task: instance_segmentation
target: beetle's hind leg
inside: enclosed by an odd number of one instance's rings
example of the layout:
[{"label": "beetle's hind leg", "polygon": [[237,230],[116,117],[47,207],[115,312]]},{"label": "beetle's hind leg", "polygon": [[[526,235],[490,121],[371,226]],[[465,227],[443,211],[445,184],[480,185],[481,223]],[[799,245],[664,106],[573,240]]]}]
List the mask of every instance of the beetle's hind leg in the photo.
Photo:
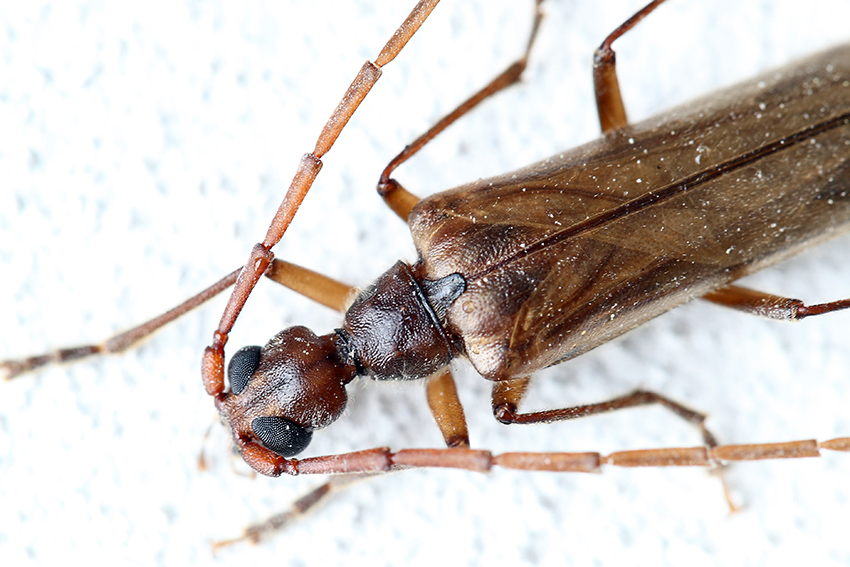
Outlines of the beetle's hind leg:
[{"label": "beetle's hind leg", "polygon": [[730,285],[708,293],[703,299],[737,310],[775,320],[788,321],[798,321],[809,316],[820,315],[850,308],[850,298],[821,304],[807,305],[800,300],[770,294],[734,285]]},{"label": "beetle's hind leg", "polygon": [[462,103],[409,145],[387,165],[381,175],[377,188],[379,194],[390,209],[406,222],[411,211],[420,199],[408,191],[397,181],[390,177],[395,169],[413,156],[429,142],[453,123],[476,107],[479,103],[501,91],[519,82],[525,69],[543,17],[541,6],[543,0],[535,0],[535,10],[531,33],[524,54],[484,87]]}]

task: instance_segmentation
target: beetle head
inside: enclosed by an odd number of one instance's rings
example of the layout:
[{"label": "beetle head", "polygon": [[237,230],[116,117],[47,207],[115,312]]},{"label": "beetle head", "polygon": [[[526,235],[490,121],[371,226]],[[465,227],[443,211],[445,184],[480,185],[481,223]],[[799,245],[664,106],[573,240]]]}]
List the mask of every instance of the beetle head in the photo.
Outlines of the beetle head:
[{"label": "beetle head", "polygon": [[347,397],[345,387],[356,375],[355,365],[347,361],[339,338],[335,333],[318,337],[306,327],[296,326],[282,331],[273,337],[264,347],[252,346],[242,348],[233,355],[228,367],[229,390],[217,398],[216,403],[221,415],[230,425],[234,439],[240,448],[253,442],[283,457],[291,457],[303,451],[311,440],[313,431],[327,426],[338,418],[345,408]]}]

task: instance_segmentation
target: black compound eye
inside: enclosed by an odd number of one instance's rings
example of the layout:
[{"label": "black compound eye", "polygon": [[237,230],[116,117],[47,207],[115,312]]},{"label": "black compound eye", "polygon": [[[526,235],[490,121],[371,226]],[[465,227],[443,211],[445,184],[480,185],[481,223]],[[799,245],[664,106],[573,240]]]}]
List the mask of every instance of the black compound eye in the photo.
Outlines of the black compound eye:
[{"label": "black compound eye", "polygon": [[228,366],[228,377],[230,384],[231,392],[236,395],[240,394],[246,387],[257,368],[259,363],[261,348],[260,346],[247,346],[237,351],[232,357]]},{"label": "black compound eye", "polygon": [[312,436],[312,432],[284,418],[273,416],[255,418],[251,423],[251,428],[266,448],[283,457],[289,458],[303,451],[310,443]]}]

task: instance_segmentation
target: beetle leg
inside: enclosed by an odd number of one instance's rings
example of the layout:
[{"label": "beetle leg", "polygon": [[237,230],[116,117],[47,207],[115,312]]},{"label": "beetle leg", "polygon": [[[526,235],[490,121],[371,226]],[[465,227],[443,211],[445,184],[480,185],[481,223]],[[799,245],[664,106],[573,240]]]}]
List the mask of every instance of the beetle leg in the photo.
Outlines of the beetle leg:
[{"label": "beetle leg", "polygon": [[685,406],[660,394],[644,390],[637,390],[629,394],[604,402],[573,407],[529,413],[517,413],[517,409],[528,384],[528,378],[504,382],[496,382],[493,389],[492,404],[494,415],[498,421],[508,424],[546,423],[589,416],[621,409],[651,404],[660,404],[699,429],[706,447],[702,448],[705,452],[705,457],[700,456],[699,447],[685,451],[678,449],[667,449],[639,451],[633,455],[629,451],[613,454],[606,458],[605,463],[620,466],[664,466],[666,462],[671,466],[710,466],[720,479],[723,489],[724,496],[731,512],[735,512],[737,508],[732,498],[722,467],[717,464],[720,459],[715,459],[712,452],[718,445],[716,438],[705,425],[706,415]]},{"label": "beetle leg", "polygon": [[536,0],[534,18],[528,43],[524,54],[482,89],[461,104],[408,146],[388,164],[382,173],[377,188],[378,192],[385,202],[400,218],[406,222],[410,212],[419,199],[407,191],[396,181],[390,177],[394,170],[414,155],[431,140],[453,123],[474,108],[485,99],[519,82],[522,74],[526,68],[529,56],[538,32],[543,15],[541,8],[542,0]]},{"label": "beetle leg", "polygon": [[433,416],[448,447],[469,447],[469,439],[468,430],[463,408],[458,397],[454,380],[450,369],[446,369],[428,379],[426,388],[427,400]]},{"label": "beetle leg", "polygon": [[513,397],[504,394],[504,389],[498,381],[494,386],[492,403],[494,415],[499,422],[506,424],[546,423],[579,418],[626,408],[652,404],[660,404],[699,429],[705,443],[710,448],[718,445],[716,438],[705,426],[706,415],[691,409],[660,394],[644,390],[638,390],[605,402],[529,413],[517,413],[518,403],[521,399],[523,392]]},{"label": "beetle leg", "polygon": [[383,173],[378,184],[377,189],[378,193],[384,201],[387,206],[401,219],[406,222],[413,208],[421,199],[404,188],[397,180],[387,177]]},{"label": "beetle leg", "polygon": [[530,377],[523,377],[511,380],[505,380],[494,382],[491,397],[492,410],[497,419],[502,407],[513,408],[512,411],[516,411],[525,395],[530,382]]},{"label": "beetle leg", "polygon": [[809,316],[823,314],[850,308],[850,298],[816,305],[806,305],[800,300],[778,296],[734,285],[730,285],[706,294],[703,298],[714,303],[752,314],[775,320],[788,321],[797,321]]},{"label": "beetle leg", "polygon": [[614,41],[630,30],[639,22],[666,0],[654,0],[618,27],[608,36],[594,53],[593,71],[594,87],[600,124],[603,134],[629,125],[621,95],[616,70],[616,59],[615,54],[611,46]]},{"label": "beetle leg", "polygon": [[285,261],[275,259],[264,274],[274,281],[314,301],[344,314],[352,298],[356,295],[357,289],[319,273]]}]

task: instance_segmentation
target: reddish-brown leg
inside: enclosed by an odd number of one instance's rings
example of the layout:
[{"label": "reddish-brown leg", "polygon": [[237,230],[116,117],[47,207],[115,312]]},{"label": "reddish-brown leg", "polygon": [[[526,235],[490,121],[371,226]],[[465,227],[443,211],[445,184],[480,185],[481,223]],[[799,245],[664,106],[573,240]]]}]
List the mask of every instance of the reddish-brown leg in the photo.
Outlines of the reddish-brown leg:
[{"label": "reddish-brown leg", "polygon": [[788,321],[797,321],[809,316],[820,315],[850,308],[850,298],[816,305],[806,305],[800,300],[778,296],[734,285],[730,285],[704,295],[702,299],[741,311],[775,320]]},{"label": "reddish-brown leg", "polygon": [[616,58],[612,46],[614,41],[630,30],[666,0],[654,0],[621,25],[606,38],[594,54],[593,73],[595,93],[600,124],[603,134],[626,127],[628,122],[616,72]]},{"label": "reddish-brown leg", "polygon": [[377,188],[378,192],[390,209],[406,222],[411,210],[420,200],[408,191],[397,181],[390,177],[393,171],[414,155],[439,134],[486,99],[507,88],[518,83],[527,66],[530,53],[535,41],[543,16],[541,8],[542,0],[536,0],[532,28],[524,54],[484,87],[466,100],[408,146],[388,164],[382,173]]},{"label": "reddish-brown leg", "polygon": [[454,448],[460,447],[468,448],[470,444],[467,424],[463,408],[458,397],[454,379],[450,370],[448,368],[429,378],[426,388],[427,400],[433,416],[441,432],[447,447]]},{"label": "reddish-brown leg", "polygon": [[233,292],[225,308],[210,346],[205,349],[202,362],[202,378],[207,394],[216,395],[224,391],[224,348],[230,332],[250,293],[273,259],[271,248],[280,241],[322,166],[321,158],[328,152],[350,118],[381,75],[381,68],[395,58],[437,5],[439,0],[421,0],[416,6],[380,52],[374,63],[367,60],[322,130],[313,151],[303,156],[292,182],[279,208],[273,218],[263,241],[255,245],[246,264],[238,276]]},{"label": "reddish-brown leg", "polygon": [[502,384],[497,382],[493,389],[492,404],[494,415],[499,422],[506,424],[518,424],[547,423],[580,418],[627,408],[653,404],[660,404],[699,429],[705,443],[710,448],[718,445],[715,437],[704,425],[706,415],[686,407],[660,394],[644,390],[638,390],[605,402],[529,413],[518,413],[518,406],[524,394],[529,379],[525,378]]},{"label": "reddish-brown leg", "polygon": [[[528,377],[520,379],[494,383],[492,398],[492,406],[495,418],[504,424],[517,424],[546,423],[589,416],[642,405],[659,404],[670,410],[675,414],[698,428],[708,451],[718,446],[716,438],[706,427],[704,423],[707,416],[659,394],[643,390],[637,390],[629,394],[600,403],[529,413],[518,413],[517,409],[526,392],[529,381]],[[737,508],[732,499],[724,476],[721,473],[720,477],[726,500],[730,510],[734,512]]]}]

